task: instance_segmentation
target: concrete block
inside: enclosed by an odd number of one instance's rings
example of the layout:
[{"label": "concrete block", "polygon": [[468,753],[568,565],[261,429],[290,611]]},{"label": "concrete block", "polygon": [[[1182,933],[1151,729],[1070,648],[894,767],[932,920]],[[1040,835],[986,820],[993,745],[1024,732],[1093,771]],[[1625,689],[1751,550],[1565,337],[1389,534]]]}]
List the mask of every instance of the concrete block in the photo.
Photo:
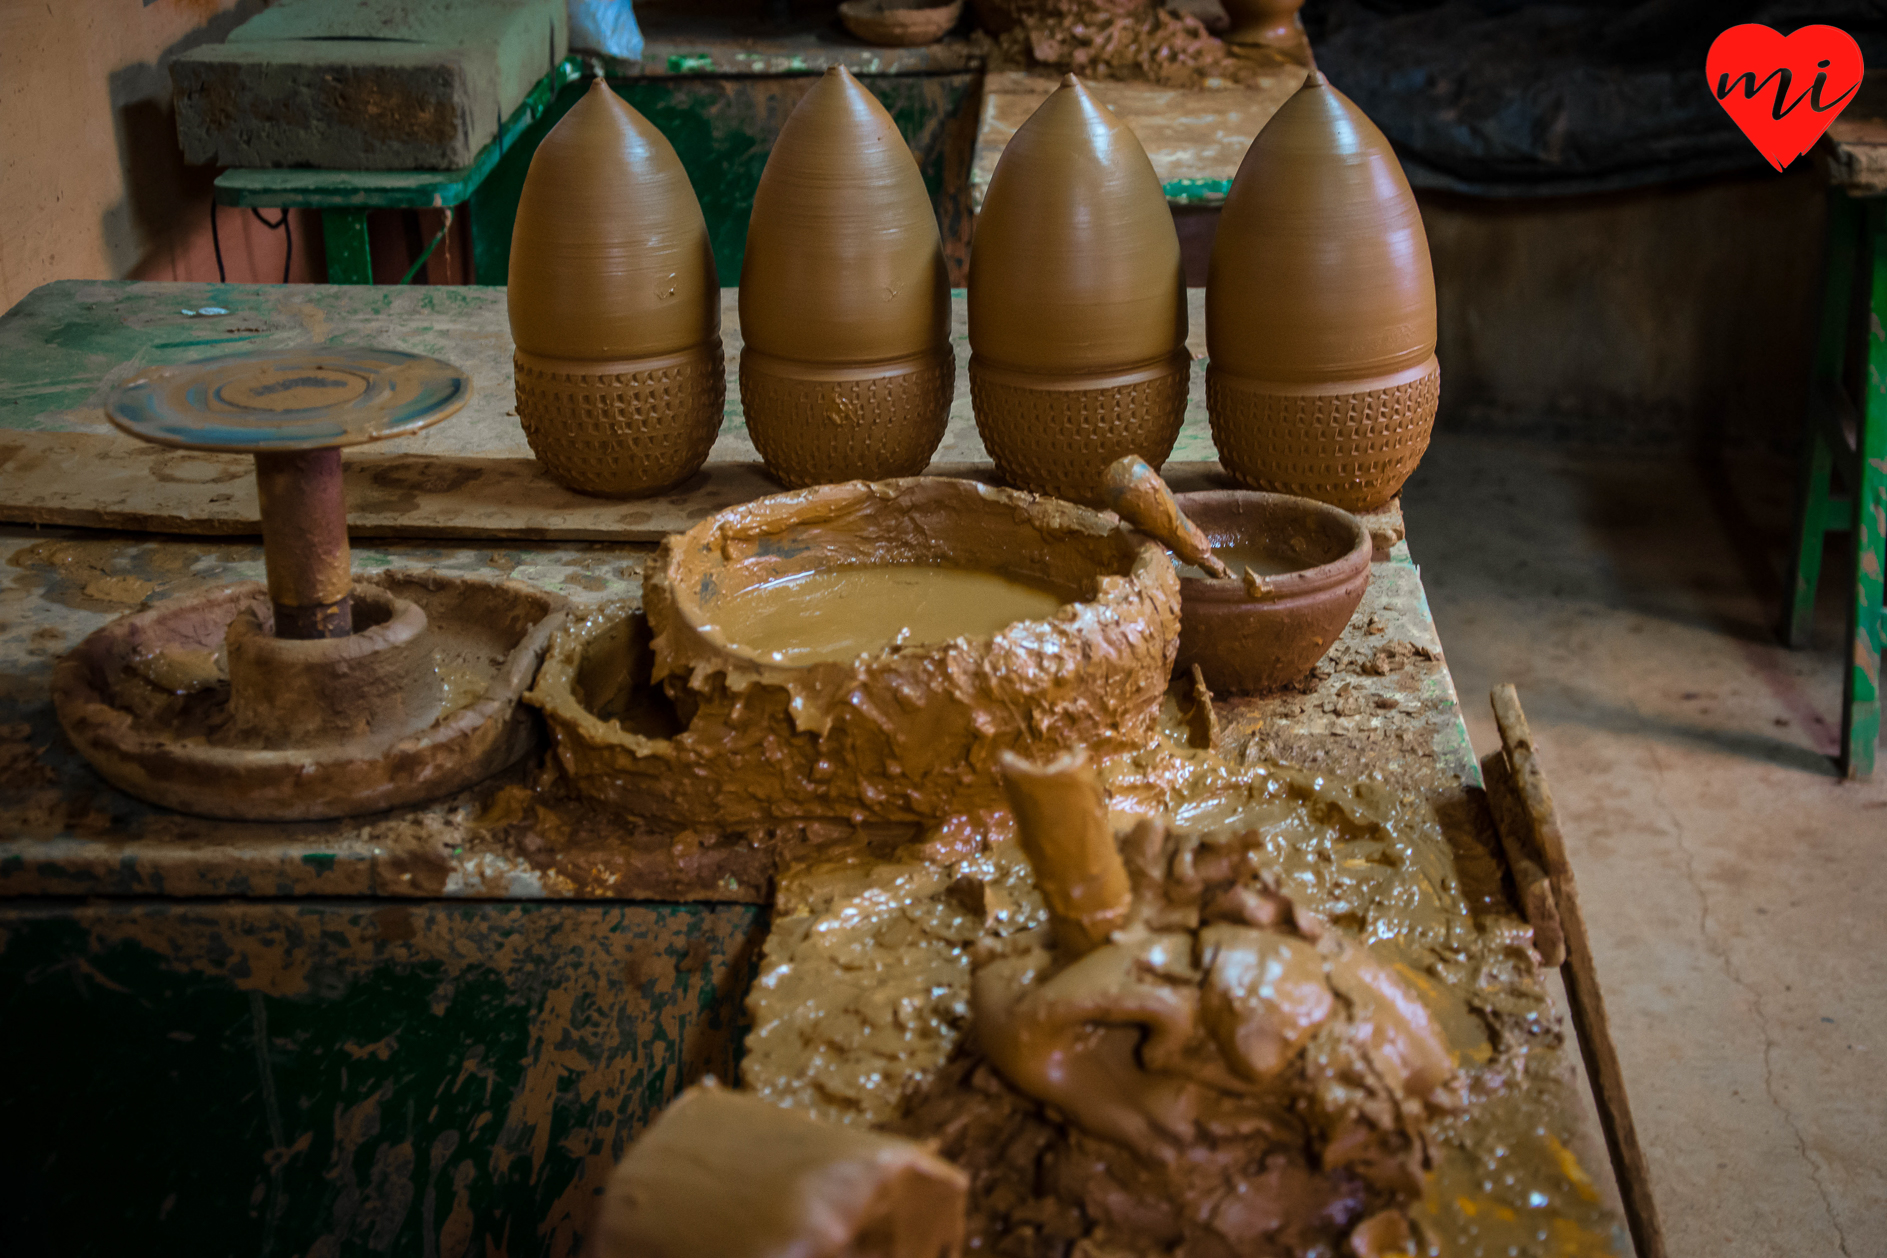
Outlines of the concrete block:
[{"label": "concrete block", "polygon": [[171,66],[179,135],[187,162],[249,167],[308,167],[353,170],[455,169],[467,165],[543,75],[549,72],[567,51],[568,21],[564,0],[284,0],[236,28],[227,42],[183,53]]}]

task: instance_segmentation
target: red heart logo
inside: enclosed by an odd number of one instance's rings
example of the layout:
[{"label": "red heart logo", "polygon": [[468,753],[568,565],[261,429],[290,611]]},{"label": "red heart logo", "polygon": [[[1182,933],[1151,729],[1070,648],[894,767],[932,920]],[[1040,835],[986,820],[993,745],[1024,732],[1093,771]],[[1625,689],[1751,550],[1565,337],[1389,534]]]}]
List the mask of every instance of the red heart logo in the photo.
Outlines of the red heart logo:
[{"label": "red heart logo", "polygon": [[1806,25],[1787,37],[1763,24],[1744,24],[1727,29],[1714,42],[1707,55],[1706,74],[1713,95],[1772,166],[1780,172],[1813,145],[1854,96],[1864,72],[1862,53],[1852,36],[1830,25]]}]

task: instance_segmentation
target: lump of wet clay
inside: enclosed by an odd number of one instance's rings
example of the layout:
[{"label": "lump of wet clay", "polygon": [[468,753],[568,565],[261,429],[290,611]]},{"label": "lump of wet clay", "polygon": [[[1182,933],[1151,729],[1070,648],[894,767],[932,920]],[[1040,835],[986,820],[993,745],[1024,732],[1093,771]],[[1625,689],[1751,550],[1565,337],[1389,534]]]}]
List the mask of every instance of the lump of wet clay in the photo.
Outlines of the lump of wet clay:
[{"label": "lump of wet clay", "polygon": [[[1089,766],[1079,756],[1037,768],[1008,757],[1003,763],[1021,839],[1049,907],[1050,927],[983,946],[973,957],[972,1052],[910,1114],[904,1129],[945,1132],[944,1150],[976,1172],[972,1232],[997,1235],[1026,1219],[1127,1253],[1280,1254],[1370,1245],[1408,1230],[1402,1211],[1420,1200],[1432,1157],[1431,1126],[1463,1105],[1456,1066],[1438,1022],[1416,991],[1364,944],[1302,909],[1233,841],[1169,831],[1156,821],[1141,821],[1116,848]],[[1018,1168],[1003,1161],[1027,1148],[1042,1200],[1029,1207],[1008,1186]],[[1005,1102],[987,1069],[1042,1109]]]},{"label": "lump of wet clay", "polygon": [[631,1147],[609,1180],[588,1252],[591,1258],[958,1258],[963,1249],[966,1176],[917,1142],[828,1123],[710,1083],[684,1092]]}]

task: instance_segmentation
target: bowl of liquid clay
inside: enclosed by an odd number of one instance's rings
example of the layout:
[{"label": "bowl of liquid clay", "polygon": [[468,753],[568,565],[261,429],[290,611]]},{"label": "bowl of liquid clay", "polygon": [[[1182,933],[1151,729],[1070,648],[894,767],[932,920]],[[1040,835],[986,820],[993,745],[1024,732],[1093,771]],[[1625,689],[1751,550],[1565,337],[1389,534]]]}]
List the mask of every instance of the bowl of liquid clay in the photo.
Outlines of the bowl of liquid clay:
[{"label": "bowl of liquid clay", "polygon": [[[563,768],[580,791],[626,813],[699,825],[733,825],[796,818],[921,821],[1003,804],[994,761],[1006,749],[1040,760],[1083,746],[1100,755],[1141,745],[1151,736],[1179,638],[1179,580],[1165,549],[1108,513],[964,480],[920,477],[818,486],[734,506],[666,539],[644,569],[644,630],[631,631],[628,612],[595,614],[556,641],[530,700],[546,711]],[[660,723],[623,716],[653,706],[669,714]]]},{"label": "bowl of liquid clay", "polygon": [[1308,498],[1258,491],[1207,491],[1176,495],[1182,511],[1205,533],[1217,556],[1234,572],[1233,580],[1214,579],[1195,567],[1181,564],[1182,627],[1177,666],[1182,675],[1198,664],[1212,690],[1248,694],[1283,686],[1304,676],[1328,652],[1354,613],[1368,584],[1373,545],[1367,526],[1349,512]]}]

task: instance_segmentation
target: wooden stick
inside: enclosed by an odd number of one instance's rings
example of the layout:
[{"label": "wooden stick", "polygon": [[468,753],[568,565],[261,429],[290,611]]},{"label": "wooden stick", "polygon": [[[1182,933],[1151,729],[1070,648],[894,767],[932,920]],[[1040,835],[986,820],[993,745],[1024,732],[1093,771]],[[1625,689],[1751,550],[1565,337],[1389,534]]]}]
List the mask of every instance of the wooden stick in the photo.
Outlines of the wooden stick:
[{"label": "wooden stick", "polygon": [[1075,751],[1045,765],[1035,765],[1008,751],[1000,759],[1001,775],[1017,822],[1018,836],[1048,907],[1058,948],[1065,949],[1070,957],[1080,956],[1105,943],[1109,934],[1125,923],[1132,906],[1132,889],[1113,834],[1098,776],[1085,751]]},{"label": "wooden stick", "polygon": [[1621,1070],[1609,1028],[1583,917],[1557,814],[1515,688],[1509,684],[1494,688],[1491,698],[1508,766],[1528,814],[1553,887],[1566,948],[1565,976],[1571,1012],[1585,1064],[1594,1092],[1608,1153],[1620,1185],[1627,1221],[1639,1258],[1664,1258],[1666,1252],[1650,1184],[1648,1167],[1638,1141]]},{"label": "wooden stick", "polygon": [[1535,858],[1538,840],[1533,834],[1530,819],[1503,752],[1491,752],[1480,760],[1486,792],[1504,853],[1517,888],[1523,913],[1534,932],[1534,945],[1545,965],[1558,969],[1566,960],[1566,947],[1559,914],[1549,874]]}]

